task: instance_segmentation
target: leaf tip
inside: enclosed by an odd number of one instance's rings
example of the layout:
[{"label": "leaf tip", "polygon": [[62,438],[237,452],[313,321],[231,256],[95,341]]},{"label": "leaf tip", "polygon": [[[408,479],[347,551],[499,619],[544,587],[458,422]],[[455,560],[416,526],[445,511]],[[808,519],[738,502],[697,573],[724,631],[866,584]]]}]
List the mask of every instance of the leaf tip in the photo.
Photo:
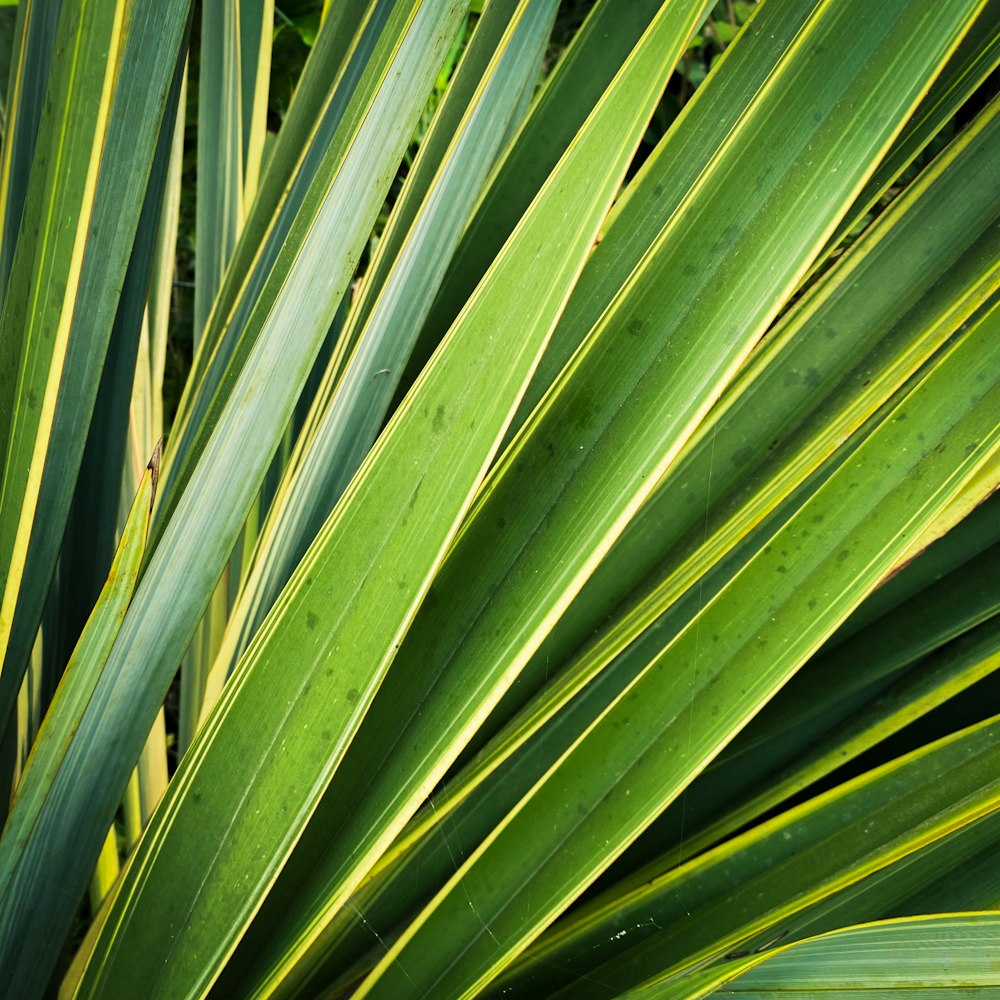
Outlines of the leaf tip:
[{"label": "leaf tip", "polygon": [[155,501],[163,449],[163,437],[161,436],[155,446],[147,466],[151,473],[152,490],[150,500],[150,507]]}]

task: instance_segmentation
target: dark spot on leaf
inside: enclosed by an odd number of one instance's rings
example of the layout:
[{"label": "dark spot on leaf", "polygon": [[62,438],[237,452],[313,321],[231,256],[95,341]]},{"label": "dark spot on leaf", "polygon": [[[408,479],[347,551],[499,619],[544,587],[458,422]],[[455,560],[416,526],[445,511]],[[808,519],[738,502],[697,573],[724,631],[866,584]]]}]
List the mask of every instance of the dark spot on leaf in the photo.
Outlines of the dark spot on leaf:
[{"label": "dark spot on leaf", "polygon": [[730,247],[735,241],[740,232],[739,227],[733,224],[726,226],[718,238],[712,245],[710,249],[713,254],[719,253]]},{"label": "dark spot on leaf", "polygon": [[599,412],[598,408],[590,397],[584,394],[579,397],[572,406],[574,422],[574,426],[579,430],[587,430]]},{"label": "dark spot on leaf", "polygon": [[357,702],[358,698],[358,692],[356,688],[353,687],[348,689],[346,693],[346,698],[349,703],[353,704]]},{"label": "dark spot on leaf", "polygon": [[313,612],[307,612],[306,621],[307,629],[311,631],[315,629],[319,621],[318,616]]},{"label": "dark spot on leaf", "polygon": [[444,428],[445,407],[443,405],[439,405],[436,410],[432,423],[432,430],[436,433],[440,433]]},{"label": "dark spot on leaf", "polygon": [[763,168],[761,172],[757,175],[756,182],[756,186],[758,190],[762,190],[766,184],[769,176],[774,170],[773,164],[769,164]]},{"label": "dark spot on leaf", "polygon": [[408,509],[412,509],[417,501],[422,483],[422,478],[417,483],[412,492],[408,504]]}]

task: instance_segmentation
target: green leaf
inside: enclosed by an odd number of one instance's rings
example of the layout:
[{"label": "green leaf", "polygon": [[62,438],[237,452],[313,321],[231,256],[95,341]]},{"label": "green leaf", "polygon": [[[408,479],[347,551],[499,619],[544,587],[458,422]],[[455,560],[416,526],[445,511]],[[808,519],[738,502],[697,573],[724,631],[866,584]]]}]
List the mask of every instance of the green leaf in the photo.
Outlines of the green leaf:
[{"label": "green leaf", "polygon": [[[1000,0],[769,0],[747,5],[661,0],[578,0],[337,0],[281,0],[271,32],[271,0],[219,0],[189,54],[203,84],[202,163],[173,105],[186,61],[191,0],[24,0],[12,21],[11,130],[0,163],[0,393],[0,555],[7,652],[0,669],[0,786],[17,788],[10,826],[0,838],[0,975],[21,996],[208,998],[604,997],[645,988],[685,999],[718,990],[763,955],[841,928],[928,913],[972,913],[1000,907],[998,741],[1000,616],[996,593],[1000,470],[1000,105],[986,83],[998,56]],[[161,483],[114,627],[43,715],[125,513],[183,376],[188,375]],[[187,373],[188,298],[171,287],[200,240],[204,265],[199,342]],[[93,38],[80,88],[64,43],[104,18],[106,46]],[[25,406],[35,381],[56,395],[44,421]],[[197,227],[191,181],[201,170],[202,210],[219,223]],[[264,119],[285,119],[264,168]],[[74,169],[65,174],[45,158],[63,139]],[[317,31],[310,54],[292,21]],[[45,224],[52,197],[70,210]],[[267,111],[269,74],[281,91]]]},{"label": "green leaf", "polygon": [[246,337],[255,337],[256,326],[247,327],[256,302],[289,234],[309,189],[321,167],[332,139],[344,119],[381,32],[395,4],[390,0],[344,0],[325,22],[306,66],[251,209],[245,221],[196,352],[175,419],[156,526],[173,507],[178,493],[212,429],[202,425],[222,384],[240,371],[251,346],[242,343]]},{"label": "green leaf", "polygon": [[[57,679],[101,588],[113,556],[121,527],[122,468],[125,463],[132,395],[166,175],[168,169],[183,66],[177,66],[168,97],[168,110],[155,143],[155,153],[150,178],[121,292],[98,389],[60,556],[59,572],[48,597],[50,614],[56,615],[57,628],[46,628],[45,654]],[[162,435],[158,433],[142,443],[140,456],[150,455]],[[127,497],[131,500],[146,462],[143,456],[138,463],[138,477],[131,482]]]},{"label": "green leaf", "polygon": [[[698,809],[660,830],[661,843],[673,841],[678,822],[684,824],[686,853],[693,854],[760,815],[970,685],[1000,667],[999,576],[995,568],[1000,560],[1000,547],[995,546],[942,581],[933,591],[896,610],[889,621],[880,621],[814,659],[763,711],[752,727],[735,740],[702,784]],[[705,824],[704,816],[714,805],[717,810],[714,823]],[[967,635],[946,646],[952,635],[969,630]]]},{"label": "green leaf", "polygon": [[[197,350],[245,219],[246,209],[258,186],[266,122],[274,0],[223,0],[202,6],[198,83],[197,188],[195,230],[195,282],[192,339]],[[231,599],[239,582],[240,566],[238,549],[223,573],[204,618],[182,664],[180,717],[178,741],[182,755],[189,745],[200,713],[209,669],[221,642]]]},{"label": "green leaf", "polygon": [[[343,755],[487,469],[506,426],[625,171],[666,80],[659,41],[674,23],[665,12],[626,65],[545,186],[442,346],[388,426],[273,609],[178,772],[119,893],[81,984],[81,995],[113,995],[134,979],[138,967],[151,995],[202,995],[273,881]],[[189,844],[193,829],[204,853],[204,866],[193,866],[166,845],[176,837]],[[520,330],[519,338],[496,337],[499,316]],[[244,718],[269,735],[247,746]],[[296,676],[285,669],[290,656],[304,665]],[[282,747],[277,768],[270,747]],[[316,753],[316,731],[327,751]],[[210,812],[201,805],[212,787]]]},{"label": "green leaf", "polygon": [[[877,918],[894,905],[892,879],[908,884],[906,867],[924,851],[940,873],[950,839],[952,859],[968,859],[971,838],[965,837],[959,854],[956,833],[988,817],[991,842],[996,842],[996,812],[1000,802],[993,760],[998,722],[995,718],[875,769],[771,819],[697,859],[627,889],[611,889],[556,927],[490,988],[488,996],[542,995],[556,997],[608,998],[652,980],[672,983],[679,997],[696,995],[689,982],[703,966],[711,968],[717,981],[723,981],[735,960],[852,920]],[[926,884],[931,868],[923,864],[920,872]]]},{"label": "green leaf", "polygon": [[[271,276],[252,317],[263,331],[236,394],[191,481],[191,486],[148,563],[100,681],[67,750],[19,869],[20,895],[28,898],[42,871],[67,889],[51,911],[33,908],[17,927],[20,935],[42,934],[57,942],[73,916],[77,885],[81,892],[180,658],[205,607],[263,477],[271,453],[285,427],[353,269],[352,259],[363,245],[385,193],[370,182],[373,169],[387,185],[422,103],[422,95],[461,12],[459,2],[421,5],[399,0],[390,30],[380,37],[379,54],[353,104],[348,126],[329,147],[322,169],[281,255],[282,267]],[[329,254],[332,233],[339,235],[336,270]],[[362,177],[365,198],[353,194]],[[4,944],[17,951],[17,937]]]},{"label": "green leaf", "polygon": [[[998,287],[1000,251],[997,232],[988,222],[1000,208],[1000,200],[987,178],[1000,141],[1000,103],[994,102],[967,133],[955,141],[850,253],[781,322],[700,426],[685,450],[548,635],[489,720],[481,726],[473,747],[479,748],[551,675],[576,654],[575,677],[557,697],[562,698],[625,648],[773,508],[795,489],[913,376]],[[711,82],[700,93],[711,95]]]},{"label": "green leaf", "polygon": [[509,437],[522,425],[629,279],[672,218],[678,214],[711,165],[714,156],[759,96],[762,87],[820,4],[816,2],[797,3],[769,2],[760,12],[752,29],[721,59],[705,86],[699,89],[675,123],[622,192],[602,229],[601,237],[571,297],[564,314],[522,404]]},{"label": "green leaf", "polygon": [[846,639],[878,619],[890,614],[894,609],[933,585],[946,575],[950,574],[1000,540],[1000,495],[984,502],[938,540],[879,587],[844,624],[838,633],[838,638]]},{"label": "green leaf", "polygon": [[302,556],[371,447],[383,423],[412,346],[514,112],[517,96],[534,70],[557,6],[549,0],[525,8],[514,0],[496,0],[478,24],[462,62],[424,141],[349,315],[347,325],[318,390],[287,475],[268,514],[247,580],[231,613],[225,640],[213,669],[212,686],[205,712]]},{"label": "green leaf", "polygon": [[[888,71],[871,53],[880,40],[859,37],[845,8],[819,11],[739,124],[635,273],[492,475],[401,650],[317,819],[292,897],[331,886],[328,908],[336,909],[335,887],[365,849],[399,830],[515,676],[654,485],[792,287],[872,164],[862,165],[900,127],[910,105],[965,22],[953,9],[955,37],[904,5],[885,13],[886,45],[895,31],[933,34],[942,46],[935,58],[922,44],[908,97],[872,82]],[[849,135],[859,145],[848,153],[837,116],[850,105],[855,88],[867,101],[889,99],[896,110],[875,130],[855,128]],[[718,195],[750,161],[764,157],[764,179],[755,197],[741,204],[740,226],[734,226],[731,206]],[[812,103],[807,111],[796,105],[797,80],[822,78],[829,118]],[[725,298],[704,296],[706,286],[721,283],[728,290]],[[690,260],[692,240],[705,249],[698,266]],[[769,268],[745,269],[748,258],[768,260]],[[820,154],[823,142],[837,159],[828,163]],[[345,800],[356,804],[348,815],[336,806]],[[798,253],[787,252],[793,231]],[[848,60],[845,45],[857,45]]]},{"label": "green leaf", "polygon": [[828,241],[828,249],[833,250],[860,222],[903,172],[954,117],[956,112],[1000,64],[1000,1],[988,0],[973,27],[965,37],[927,93],[910,121],[859,195],[855,204]]},{"label": "green leaf", "polygon": [[0,15],[0,136],[5,136],[7,132],[7,99],[9,91],[9,81],[11,77],[11,67],[19,46],[19,40],[17,26],[17,11],[9,6]]},{"label": "green leaf", "polygon": [[[15,887],[25,850],[35,833],[39,813],[51,792],[68,746],[98,684],[112,646],[134,592],[147,539],[159,462],[158,451],[142,479],[105,585],[75,649],[34,746],[0,841],[0,877],[5,903],[0,915],[0,954],[5,982],[16,983],[20,995],[30,996],[44,987],[61,943],[59,935],[19,936],[27,910],[46,912],[53,906],[65,906],[63,885],[41,876],[39,890],[30,895],[18,894]],[[72,897],[72,906],[80,900]]]},{"label": "green leaf", "polygon": [[273,0],[221,0],[202,7],[200,73],[198,90],[197,211],[195,230],[196,280],[194,310],[194,334],[197,347],[240,233],[248,204],[257,190],[266,121],[267,92],[274,7]]},{"label": "green leaf", "polygon": [[[40,116],[38,151],[26,199],[32,214],[30,235],[19,241],[0,324],[0,344],[3,350],[0,389],[0,441],[4,442],[3,480],[0,495],[0,563],[3,567],[0,613],[0,653],[6,658],[41,478],[41,458],[47,452],[83,261],[85,240],[94,203],[95,183],[109,110],[114,66],[121,37],[123,7],[78,0],[78,5],[69,5],[60,19],[55,45],[58,54],[51,86],[55,96]],[[3,672],[16,675],[19,685],[22,663],[13,662]]]},{"label": "green leaf", "polygon": [[[369,950],[373,933],[390,942],[431,899],[548,770],[604,710],[644,662],[640,657],[631,674],[613,664],[556,715],[552,722],[497,758],[478,760],[435,794],[381,857],[377,866],[351,897],[350,904],[335,915],[314,948],[317,982],[335,980],[342,970]],[[716,579],[708,578],[703,594],[706,598],[753,554],[756,549],[749,545],[740,563],[724,562]],[[696,611],[695,602],[681,600],[669,626],[675,628]],[[365,975],[386,950],[379,947],[374,958],[365,962]],[[754,543],[758,549],[769,535],[765,534]],[[308,833],[302,847],[314,846]]]},{"label": "green leaf", "polygon": [[252,4],[243,2],[240,12],[240,58],[243,180],[244,186],[244,205],[252,204],[259,186],[262,169],[267,130],[268,93],[271,68],[272,25],[274,21],[274,0],[253,0]]},{"label": "green leaf", "polygon": [[[618,874],[628,870],[630,883],[696,854],[791,794],[840,766],[993,672],[997,664],[994,654],[1000,621],[994,617],[954,642],[945,641],[989,614],[989,560],[980,555],[1000,538],[997,501],[993,499],[971,515],[940,542],[869,596],[810,662],[698,779],[698,792],[665,812],[622,859]],[[814,702],[813,680],[832,673],[838,678],[833,688],[823,688],[822,704],[803,705],[801,694],[808,689]],[[968,615],[961,601],[950,601],[950,590],[959,580],[978,606]],[[786,725],[782,712],[797,705],[800,718]],[[883,677],[886,657],[894,660],[895,676]],[[880,644],[883,631],[894,637],[901,646]],[[938,617],[923,628],[921,619],[927,608]],[[910,670],[906,669],[913,659],[943,643]],[[858,631],[869,636],[874,648],[854,640]],[[965,582],[965,574],[978,563],[979,576]],[[857,662],[840,647],[862,651]],[[837,674],[833,663],[847,668],[846,675]],[[899,609],[899,629],[892,613]],[[915,620],[918,628],[913,636],[909,630]]]},{"label": "green leaf", "polygon": [[244,166],[242,51],[241,34],[244,12],[252,18],[251,5],[233,0],[204,4],[201,13],[201,49],[198,85],[197,212],[195,227],[196,274],[193,323],[195,348],[199,341],[243,222]]},{"label": "green leaf", "polygon": [[[1000,987],[1000,916],[991,912],[920,917],[848,928],[782,949],[754,960],[753,966],[717,992],[718,996],[763,997],[779,991],[782,997],[814,997],[817,990],[835,991],[838,997],[864,996],[906,990],[906,996],[922,997],[955,996]],[[651,990],[640,995],[656,995]]]},{"label": "green leaf", "polygon": [[906,541],[1000,446],[1000,342],[996,341],[1000,310],[993,310],[896,409],[892,415],[644,673],[637,678],[519,804],[391,949],[362,989],[362,995],[405,996],[425,991],[461,992],[482,984],[545,927],[691,780],[809,656],[878,581]]},{"label": "green leaf", "polygon": [[[330,840],[331,813],[341,813],[335,804],[344,792],[339,772],[320,814],[310,827],[309,844],[287,879],[281,881],[276,891],[279,901],[275,908],[280,912],[288,898],[298,901],[288,917],[288,937],[296,952],[304,950],[321,931],[324,924],[374,859],[376,844],[387,842],[414,810],[419,802],[412,800],[379,816],[379,822],[365,828],[355,841],[333,842],[334,849],[322,861],[322,868],[317,870],[313,855],[314,836],[324,847]],[[611,89],[598,106],[585,129],[609,129],[611,137],[622,131],[621,122],[608,127],[606,116],[614,106],[611,99],[620,100],[619,94],[628,87],[645,88],[655,75],[669,73],[670,59],[664,67],[662,52],[666,50],[678,57],[689,27],[702,13],[703,4],[698,0],[686,7],[674,4],[664,6]],[[605,156],[619,153],[618,140],[604,137],[608,149],[600,154],[586,153],[594,159],[584,173]],[[362,760],[369,754],[368,740],[380,731],[365,725],[359,734]],[[344,783],[349,789],[359,780],[360,775],[352,761]],[[554,210],[560,220],[576,217],[575,209]],[[643,65],[652,51],[658,51],[655,70]],[[579,137],[566,156],[585,156],[578,148],[582,141]],[[545,197],[557,183],[557,176],[547,182],[539,197]],[[414,778],[414,784],[428,782],[428,775],[422,772]],[[396,664],[384,683],[391,686]],[[561,196],[567,200],[571,197],[568,185]],[[270,908],[267,921],[273,927],[274,916]],[[568,223],[561,220],[555,228],[564,228]],[[348,750],[349,763],[354,751]]]},{"label": "green leaf", "polygon": [[5,91],[5,122],[0,179],[0,214],[2,218],[0,229],[0,289],[6,294],[18,231],[20,226],[50,68],[62,0],[45,3],[32,0],[18,4],[14,33],[9,92]]},{"label": "green leaf", "polygon": [[36,634],[65,526],[127,268],[133,249],[165,107],[187,25],[189,0],[136,0],[125,22],[123,3],[111,23],[110,5],[102,0],[75,0],[64,7],[57,47],[78,55],[55,60],[54,88],[42,125],[26,204],[36,216],[24,218],[0,328],[1,349],[12,354],[2,366],[0,394],[17,403],[9,438],[0,507],[0,548],[4,585],[0,640],[5,655],[0,680],[0,718],[9,718]]},{"label": "green leaf", "polygon": [[430,313],[403,380],[404,387],[410,383],[457,314],[549,174],[661,6],[663,0],[631,0],[626,6],[611,0],[598,0],[541,90],[527,118],[506,149],[457,248],[443,286]]}]

